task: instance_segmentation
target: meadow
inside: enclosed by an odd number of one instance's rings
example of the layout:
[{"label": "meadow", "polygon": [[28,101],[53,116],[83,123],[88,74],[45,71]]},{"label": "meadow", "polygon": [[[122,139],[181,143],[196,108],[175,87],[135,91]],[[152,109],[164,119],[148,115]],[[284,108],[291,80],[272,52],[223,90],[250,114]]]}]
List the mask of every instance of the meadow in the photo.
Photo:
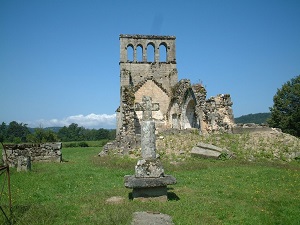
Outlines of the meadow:
[{"label": "meadow", "polygon": [[[133,201],[129,198],[131,190],[124,188],[123,175],[134,174],[134,169],[137,159],[116,156],[98,157],[100,147],[76,147],[62,149],[64,163],[33,163],[31,172],[17,172],[15,168],[11,170],[12,212],[10,216],[11,224],[27,225],[60,224],[131,224],[133,212],[142,211],[160,212],[171,216],[175,224],[300,224],[300,161],[286,162],[257,161],[253,162],[238,159],[224,160],[211,160],[195,158],[189,158],[175,162],[162,156],[165,172],[176,177],[178,183],[168,187],[168,202],[147,202]],[[113,204],[105,201],[109,198],[114,196],[124,197],[124,201]],[[5,190],[1,202],[3,208],[7,213],[7,191]],[[4,216],[0,215],[0,224],[7,224]]]}]

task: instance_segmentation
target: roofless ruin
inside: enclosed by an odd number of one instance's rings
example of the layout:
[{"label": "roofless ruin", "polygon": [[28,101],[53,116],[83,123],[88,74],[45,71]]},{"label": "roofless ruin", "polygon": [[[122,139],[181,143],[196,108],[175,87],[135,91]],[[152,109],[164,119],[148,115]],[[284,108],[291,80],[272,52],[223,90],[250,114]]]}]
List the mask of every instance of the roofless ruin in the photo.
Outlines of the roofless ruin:
[{"label": "roofless ruin", "polygon": [[122,34],[119,36],[120,44],[120,105],[117,111],[117,134],[116,141],[105,147],[104,152],[109,148],[122,148],[124,154],[130,149],[140,145],[141,124],[143,112],[141,104],[143,96],[151,96],[153,104],[152,118],[155,122],[157,132],[169,129],[189,129],[193,128],[198,130],[202,133],[223,132],[230,132],[234,124],[232,109],[232,102],[229,94],[222,94],[206,99],[206,89],[200,84],[191,84],[190,80],[186,79],[178,80],[178,73],[177,69],[175,36],[137,35],[126,35]]}]

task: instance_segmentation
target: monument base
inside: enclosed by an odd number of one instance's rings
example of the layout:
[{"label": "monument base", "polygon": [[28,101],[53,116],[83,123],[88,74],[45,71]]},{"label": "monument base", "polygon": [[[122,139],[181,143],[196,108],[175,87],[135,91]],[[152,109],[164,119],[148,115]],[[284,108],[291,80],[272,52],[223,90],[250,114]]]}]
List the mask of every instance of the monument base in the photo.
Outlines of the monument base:
[{"label": "monument base", "polygon": [[150,201],[156,200],[161,201],[167,201],[167,186],[162,186],[164,187],[160,187],[142,188],[133,188],[132,195],[133,200]]},{"label": "monument base", "polygon": [[167,185],[175,184],[177,179],[170,175],[166,175],[162,177],[146,177],[144,178],[140,177],[136,177],[133,175],[126,175],[124,178],[126,188],[131,188],[133,189],[132,196],[133,200],[151,201],[154,200],[163,201],[167,201]]}]

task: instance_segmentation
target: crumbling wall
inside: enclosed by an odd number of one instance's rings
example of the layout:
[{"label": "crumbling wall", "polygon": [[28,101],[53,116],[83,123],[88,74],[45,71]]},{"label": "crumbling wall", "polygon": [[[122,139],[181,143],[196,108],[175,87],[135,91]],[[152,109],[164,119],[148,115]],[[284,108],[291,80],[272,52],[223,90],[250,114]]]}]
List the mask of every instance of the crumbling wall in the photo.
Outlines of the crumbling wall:
[{"label": "crumbling wall", "polygon": [[111,149],[119,149],[121,154],[126,154],[129,150],[134,148],[140,145],[140,138],[136,135],[136,131],[135,124],[138,120],[136,113],[134,109],[135,96],[134,94],[136,89],[132,86],[122,86],[121,89],[121,104],[118,110],[117,115],[117,120],[118,118],[117,124],[118,124],[116,136],[116,140],[107,144],[103,148],[103,153],[107,152]]},{"label": "crumbling wall", "polygon": [[196,128],[200,128],[200,121],[196,111],[197,99],[189,79],[181,79],[172,89],[172,97],[169,108],[169,114],[168,121],[170,125],[169,127],[179,129]]},{"label": "crumbling wall", "polygon": [[[234,125],[234,119],[232,111],[232,102],[229,94],[221,94],[206,100],[206,91],[202,84],[197,84],[191,85],[190,80],[186,79],[182,79],[173,87],[171,105],[170,103],[169,113],[170,111],[169,120],[172,128],[180,129],[193,128],[198,128],[202,133],[225,132],[231,132]],[[194,108],[195,112],[195,120],[198,121],[191,122],[191,119],[188,117],[191,110],[189,107],[191,104]],[[186,118],[190,119],[190,121],[187,121]]]},{"label": "crumbling wall", "polygon": [[19,158],[22,157],[30,157],[30,158],[32,162],[36,161],[53,162],[61,162],[62,160],[62,154],[61,150],[62,146],[62,143],[58,142],[59,143],[54,143],[32,144],[4,144],[4,148],[6,149],[7,159],[4,151],[2,151],[2,155],[3,161],[7,163],[10,167],[17,167]]},{"label": "crumbling wall", "polygon": [[232,110],[232,106],[233,104],[231,100],[231,98],[229,94],[219,94],[218,96],[212,97],[205,101],[205,105],[203,107],[204,121],[205,127],[203,131],[208,133],[217,132],[227,132],[231,133],[234,126],[234,118]]}]

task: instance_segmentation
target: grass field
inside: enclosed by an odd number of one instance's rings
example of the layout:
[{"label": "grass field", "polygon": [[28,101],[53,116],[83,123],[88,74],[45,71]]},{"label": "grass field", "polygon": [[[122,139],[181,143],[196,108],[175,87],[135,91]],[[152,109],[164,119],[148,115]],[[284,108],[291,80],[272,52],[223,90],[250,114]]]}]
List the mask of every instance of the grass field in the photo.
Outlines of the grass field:
[{"label": "grass field", "polygon": [[[124,187],[123,176],[134,173],[134,167],[137,160],[133,159],[108,156],[103,158],[96,156],[100,151],[100,147],[91,147],[87,148],[62,148],[64,163],[33,163],[31,172],[22,172],[18,173],[15,169],[11,169],[11,182],[13,205],[11,217],[13,224],[37,224],[130,224],[132,219],[132,213],[138,211],[149,211],[165,213],[172,216],[174,224],[300,224],[300,162],[287,163],[279,162],[275,163],[269,162],[250,162],[234,160],[216,161],[190,158],[180,162],[172,163],[163,160],[166,174],[170,174],[176,177],[178,184],[169,187],[168,194],[169,199],[166,203],[156,202],[142,202],[129,200],[128,196],[131,190]],[[110,204],[105,201],[111,196],[120,196],[125,198],[124,202],[117,204]],[[2,207],[7,211],[7,194],[1,200]],[[0,214],[0,224],[5,224],[5,218]]]}]

